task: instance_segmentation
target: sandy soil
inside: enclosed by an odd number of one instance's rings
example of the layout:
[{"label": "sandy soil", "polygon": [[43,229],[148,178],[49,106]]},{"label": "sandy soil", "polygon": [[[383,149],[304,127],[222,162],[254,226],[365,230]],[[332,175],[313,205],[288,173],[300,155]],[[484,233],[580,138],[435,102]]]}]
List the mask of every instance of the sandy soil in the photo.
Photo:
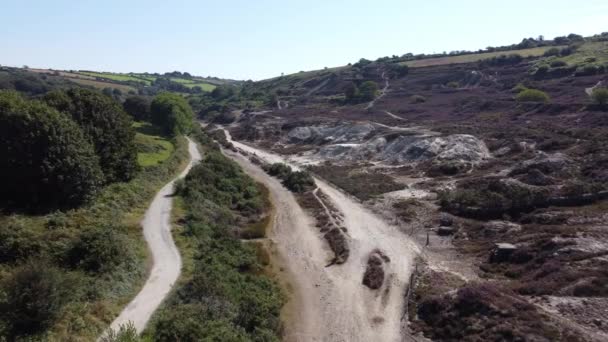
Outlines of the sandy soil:
[{"label": "sandy soil", "polygon": [[[415,244],[396,227],[386,223],[355,200],[328,184],[317,179],[317,184],[343,215],[351,250],[350,257],[345,264],[325,267],[332,256],[322,236],[313,225],[313,221],[300,207],[292,194],[275,179],[269,176],[242,156],[226,152],[235,160],[256,180],[264,183],[270,190],[273,201],[278,208],[271,237],[286,264],[287,272],[295,292],[287,310],[298,313],[287,324],[285,340],[290,341],[400,341],[402,337],[404,296],[415,257],[419,251]],[[361,284],[369,254],[376,249],[383,251],[391,260],[387,266],[385,284],[378,290],[373,291]],[[233,141],[234,146],[255,155],[268,162],[285,162],[281,157],[238,142]]]},{"label": "sandy soil", "polygon": [[170,221],[172,204],[173,185],[176,180],[185,176],[196,162],[201,161],[201,156],[194,142],[188,138],[188,147],[190,155],[190,162],[179,176],[164,186],[156,195],[149,207],[142,222],[144,236],[152,255],[153,264],[148,278],[144,286],[137,295],[111,324],[110,328],[116,331],[123,325],[131,321],[139,333],[143,330],[154,312],[169,293],[180,274],[182,262],[179,252],[172,238]]}]

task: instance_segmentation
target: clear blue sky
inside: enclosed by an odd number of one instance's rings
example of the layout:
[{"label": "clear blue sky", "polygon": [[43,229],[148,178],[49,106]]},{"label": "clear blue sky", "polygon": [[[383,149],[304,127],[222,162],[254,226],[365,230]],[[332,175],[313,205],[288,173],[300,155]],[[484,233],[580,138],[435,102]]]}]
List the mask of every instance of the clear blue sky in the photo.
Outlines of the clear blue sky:
[{"label": "clear blue sky", "polygon": [[0,64],[5,65],[124,72],[163,72],[177,70],[204,76],[210,75],[238,79],[261,79],[304,70],[343,65],[363,57],[373,59],[382,56],[407,53],[427,53],[467,49],[475,49],[518,42],[524,37],[543,35],[548,38],[573,32],[586,35],[608,31],[608,0],[497,1],[437,0],[430,1],[388,0],[347,1],[333,0],[284,1],[272,0],[197,1],[121,0],[3,0],[0,10]]}]

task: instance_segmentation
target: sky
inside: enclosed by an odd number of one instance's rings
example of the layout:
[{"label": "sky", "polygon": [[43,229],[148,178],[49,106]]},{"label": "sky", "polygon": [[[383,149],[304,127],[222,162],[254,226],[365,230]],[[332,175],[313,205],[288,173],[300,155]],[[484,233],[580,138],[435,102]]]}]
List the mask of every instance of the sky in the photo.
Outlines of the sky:
[{"label": "sky", "polygon": [[571,33],[589,35],[608,31],[608,0],[559,0],[541,1],[435,0],[431,1],[387,0],[310,0],[306,1],[252,0],[198,1],[118,0],[0,0],[0,65],[21,66],[67,70],[87,70],[121,72],[150,72],[187,71],[194,75],[257,80],[295,72],[344,65],[362,58],[375,59],[382,56],[477,49],[516,43],[525,37],[543,36],[547,39]]}]

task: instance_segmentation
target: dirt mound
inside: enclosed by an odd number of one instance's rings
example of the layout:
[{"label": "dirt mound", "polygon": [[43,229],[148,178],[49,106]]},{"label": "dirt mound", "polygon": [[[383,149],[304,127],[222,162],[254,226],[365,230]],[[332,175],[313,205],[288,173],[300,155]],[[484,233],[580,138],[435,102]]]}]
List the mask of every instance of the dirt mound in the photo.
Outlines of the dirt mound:
[{"label": "dirt mound", "polygon": [[390,259],[379,250],[374,250],[370,255],[368,261],[366,270],[364,274],[362,283],[369,288],[373,290],[379,289],[383,285],[385,277],[384,263],[390,262]]}]

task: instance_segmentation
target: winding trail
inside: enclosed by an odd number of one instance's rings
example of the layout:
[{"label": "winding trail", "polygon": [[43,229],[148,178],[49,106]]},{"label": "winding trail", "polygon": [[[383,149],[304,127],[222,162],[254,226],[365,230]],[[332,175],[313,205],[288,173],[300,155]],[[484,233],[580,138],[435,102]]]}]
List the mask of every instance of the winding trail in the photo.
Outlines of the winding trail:
[{"label": "winding trail", "polygon": [[385,82],[385,84],[384,88],[380,90],[380,94],[369,103],[365,108],[367,110],[373,108],[376,102],[377,101],[386,95],[387,91],[390,86],[389,78],[390,77],[386,76],[386,72],[383,72],[381,75]]},{"label": "winding trail", "polygon": [[[286,308],[291,314],[286,325],[285,341],[402,341],[404,298],[415,257],[420,251],[413,241],[396,227],[386,223],[354,199],[320,179],[315,179],[317,185],[344,217],[344,225],[347,229],[350,257],[345,264],[324,267],[333,256],[312,218],[300,207],[292,193],[283,187],[279,181],[271,177],[241,154],[225,151],[227,155],[239,163],[250,176],[268,187],[277,214],[269,237],[275,244],[294,292]],[[380,290],[370,290],[361,283],[368,258],[375,249],[383,251],[391,260],[386,266],[386,279]],[[267,162],[286,162],[297,169],[298,165],[288,162],[279,156],[233,140],[226,131],[228,140],[236,147]]]},{"label": "winding trail", "polygon": [[149,276],[144,286],[134,299],[129,303],[112,323],[109,328],[118,331],[122,325],[132,322],[138,333],[142,332],[152,315],[169,293],[180,274],[182,264],[180,255],[172,237],[170,220],[171,216],[173,187],[175,181],[185,176],[195,164],[202,159],[195,143],[187,137],[190,162],[180,175],[164,186],[156,195],[150,205],[141,223],[145,239],[151,252],[153,263]]}]

